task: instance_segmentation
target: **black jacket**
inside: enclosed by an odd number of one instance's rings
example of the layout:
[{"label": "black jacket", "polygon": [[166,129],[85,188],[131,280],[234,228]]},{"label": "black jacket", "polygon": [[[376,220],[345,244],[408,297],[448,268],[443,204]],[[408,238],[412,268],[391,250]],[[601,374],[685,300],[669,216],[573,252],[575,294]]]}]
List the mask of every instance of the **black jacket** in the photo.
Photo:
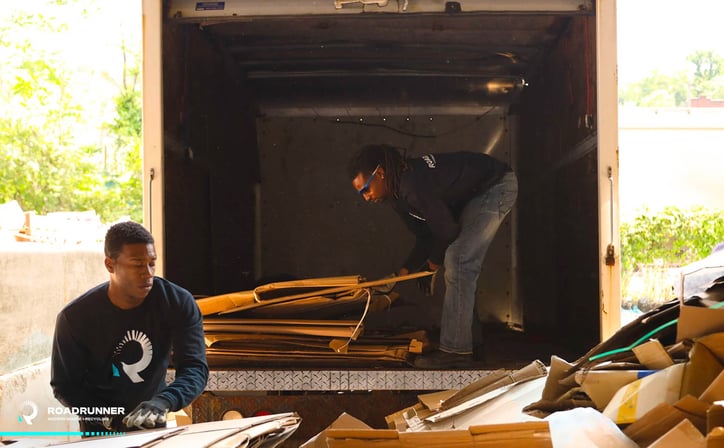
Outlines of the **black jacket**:
[{"label": "black jacket", "polygon": [[459,217],[465,205],[474,197],[484,192],[498,181],[509,168],[507,164],[483,153],[463,152],[429,154],[419,158],[409,159],[407,169],[403,171],[400,181],[398,191],[392,195],[392,206],[416,237],[416,243],[403,265],[411,272],[421,270],[428,259],[436,264],[442,264],[446,248],[456,239],[460,231]]}]

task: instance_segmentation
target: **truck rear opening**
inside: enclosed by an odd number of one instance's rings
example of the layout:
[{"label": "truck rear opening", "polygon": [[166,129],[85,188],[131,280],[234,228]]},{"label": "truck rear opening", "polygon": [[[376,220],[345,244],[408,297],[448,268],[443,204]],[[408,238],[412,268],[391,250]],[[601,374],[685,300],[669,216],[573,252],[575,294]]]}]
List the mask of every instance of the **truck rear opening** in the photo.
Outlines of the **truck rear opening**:
[{"label": "truck rear opening", "polygon": [[[145,108],[146,138],[163,142],[159,147],[145,142],[146,198],[153,232],[162,243],[164,276],[203,296],[246,290],[266,281],[356,275],[375,280],[399,268],[413,240],[391,208],[366,205],[353,190],[345,171],[348,157],[364,143],[388,143],[405,149],[410,157],[433,152],[466,150],[487,152],[510,163],[519,175],[519,199],[487,256],[479,282],[478,316],[488,329],[497,326],[521,331],[522,340],[533,345],[542,336],[567,352],[581,354],[618,326],[616,163],[615,5],[598,5],[591,1],[467,2],[413,1],[363,3],[340,1],[270,2],[261,1],[215,2],[164,1],[156,31],[146,4],[146,43],[159,38],[160,68],[146,60],[146,76],[156,69],[162,83],[155,92],[147,81],[144,96],[160,100],[160,126],[153,127],[152,107]],[[433,319],[442,297],[423,303],[409,293],[423,319]]]}]

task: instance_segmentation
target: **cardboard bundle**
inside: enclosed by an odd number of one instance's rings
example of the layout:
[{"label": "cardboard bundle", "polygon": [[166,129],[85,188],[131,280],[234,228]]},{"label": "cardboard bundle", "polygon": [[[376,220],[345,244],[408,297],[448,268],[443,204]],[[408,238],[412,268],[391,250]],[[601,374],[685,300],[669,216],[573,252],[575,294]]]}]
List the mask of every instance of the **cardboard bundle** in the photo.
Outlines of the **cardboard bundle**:
[{"label": "cardboard bundle", "polygon": [[[204,329],[207,347],[207,358],[211,367],[228,367],[262,363],[280,365],[290,363],[323,366],[337,363],[366,365],[378,363],[406,365],[410,354],[421,353],[429,344],[424,331],[401,332],[395,330],[382,335],[365,332],[364,319],[368,312],[384,310],[398,298],[398,293],[381,294],[374,288],[389,283],[389,279],[366,282],[359,276],[344,276],[271,283],[250,290],[197,299],[197,303],[204,317]],[[394,278],[396,282],[414,279],[432,274],[429,271]],[[349,315],[358,316],[355,320],[350,320]]]}]

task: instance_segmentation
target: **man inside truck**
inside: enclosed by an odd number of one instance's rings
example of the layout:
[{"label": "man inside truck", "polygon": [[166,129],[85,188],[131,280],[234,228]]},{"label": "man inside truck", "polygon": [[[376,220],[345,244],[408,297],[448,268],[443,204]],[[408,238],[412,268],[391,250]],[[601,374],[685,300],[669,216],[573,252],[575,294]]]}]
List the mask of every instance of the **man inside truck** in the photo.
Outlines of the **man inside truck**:
[{"label": "man inside truck", "polygon": [[[162,278],[154,276],[156,256],[153,236],[140,224],[128,221],[115,224],[108,229],[105,238],[105,266],[110,275],[110,280],[91,289],[65,306],[57,316],[51,361],[51,386],[57,399],[68,408],[76,410],[84,436],[107,432],[117,432],[165,426],[168,410],[176,411],[190,404],[205,388],[208,376],[202,317],[194,298],[188,291]],[[167,386],[165,379],[172,350],[175,380]]]},{"label": "man inside truck", "polygon": [[[518,188],[516,175],[507,164],[483,153],[459,152],[429,154],[416,158],[408,158],[396,148],[385,144],[374,144],[361,147],[349,161],[348,172],[354,188],[365,201],[375,203],[389,202],[415,236],[415,244],[402,266],[394,275],[401,275],[426,270],[437,272],[444,266],[445,293],[440,324],[440,338],[437,351],[415,357],[414,367],[426,369],[466,368],[473,365],[473,328],[477,283],[485,255],[498,229],[516,201]],[[436,275],[421,278],[418,283],[422,291],[432,296]]]}]

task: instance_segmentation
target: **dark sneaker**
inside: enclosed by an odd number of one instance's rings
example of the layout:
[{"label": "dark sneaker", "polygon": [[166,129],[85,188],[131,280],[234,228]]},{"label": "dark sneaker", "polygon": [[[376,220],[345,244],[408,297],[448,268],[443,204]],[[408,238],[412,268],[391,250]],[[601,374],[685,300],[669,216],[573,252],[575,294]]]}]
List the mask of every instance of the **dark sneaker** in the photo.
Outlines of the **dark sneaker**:
[{"label": "dark sneaker", "polygon": [[461,354],[451,353],[437,350],[429,354],[418,355],[413,362],[414,367],[422,369],[448,369],[469,368],[473,366],[473,358],[472,354]]}]

